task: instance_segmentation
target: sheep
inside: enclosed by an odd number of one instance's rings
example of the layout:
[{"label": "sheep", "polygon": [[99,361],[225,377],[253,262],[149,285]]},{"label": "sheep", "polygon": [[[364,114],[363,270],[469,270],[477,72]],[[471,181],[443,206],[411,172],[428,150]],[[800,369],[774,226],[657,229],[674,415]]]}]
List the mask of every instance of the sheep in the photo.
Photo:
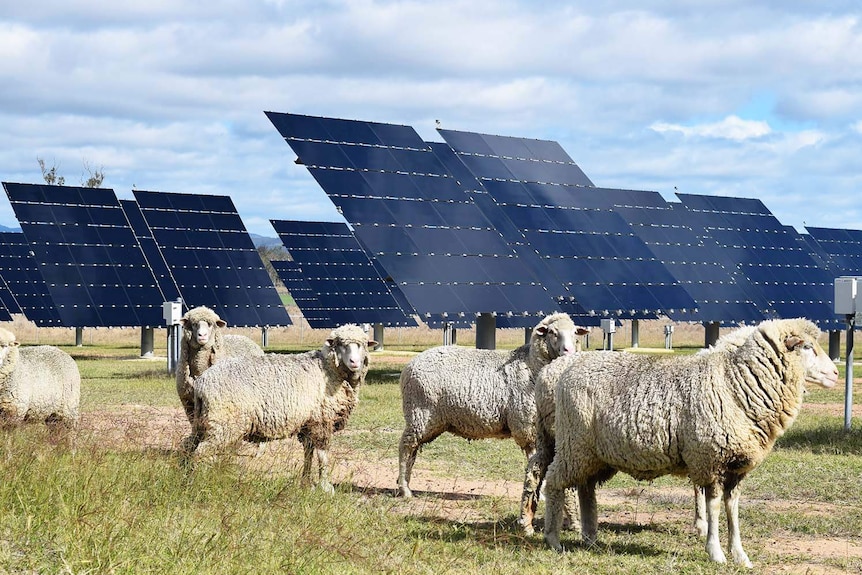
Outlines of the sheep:
[{"label": "sheep", "polygon": [[[242,441],[261,442],[297,436],[304,448],[303,480],[331,493],[335,491],[328,479],[327,452],[333,433],[344,428],[352,411],[358,403],[358,389],[364,383],[369,366],[368,348],[376,345],[359,326],[349,324],[340,326],[331,332],[321,349],[294,355],[267,354],[262,357],[231,358],[220,362],[205,371],[195,382],[193,435],[186,443],[194,460],[210,456]],[[316,454],[318,462],[317,478],[311,476],[313,459]]]},{"label": "sheep", "polygon": [[[529,460],[527,465],[522,496],[519,524],[523,527],[525,534],[530,535],[534,534],[533,521],[539,500],[541,486],[549,465],[554,456],[555,444],[554,422],[555,418],[555,391],[560,377],[571,364],[572,355],[567,355],[556,359],[540,370],[536,380],[534,391],[536,406],[536,450]],[[695,486],[695,499],[694,528],[700,536],[707,536],[707,526],[703,490]],[[580,529],[576,493],[572,490],[566,490],[564,507],[566,516],[570,521],[572,529]]]},{"label": "sheep", "polygon": [[439,346],[424,351],[411,360],[402,371],[400,381],[405,428],[399,443],[399,474],[397,482],[397,495],[412,497],[409,483],[419,448],[447,431],[467,439],[512,438],[529,459],[535,449],[535,402],[533,396],[533,381],[540,369],[559,356],[575,352],[579,343],[574,336],[588,333],[585,328],[577,327],[566,313],[556,313],[546,317],[535,326],[531,334],[530,342],[506,354],[491,350],[475,349],[453,346]]},{"label": "sheep", "polygon": [[265,352],[254,342],[246,336],[223,334],[222,330],[227,324],[212,310],[204,305],[189,310],[181,319],[182,335],[180,346],[180,355],[176,369],[176,385],[179,398],[188,419],[192,422],[194,407],[193,389],[196,379],[207,369],[222,359],[230,357],[242,357],[263,356]]},{"label": "sheep", "polygon": [[76,429],[79,419],[80,387],[80,374],[75,360],[65,352],[53,346],[20,347],[13,333],[0,327],[0,421],[3,427],[12,427],[22,422],[43,422],[53,431]]},{"label": "sheep", "polygon": [[719,542],[718,523],[720,488],[728,523],[728,548],[734,561],[746,567],[753,566],[742,546],[738,518],[740,482],[766,458],[778,438],[791,426],[799,411],[806,382],[829,388],[837,384],[838,370],[818,343],[819,329],[806,319],[770,320],[728,335],[711,350],[686,357],[656,357],[608,352],[581,354],[572,360],[557,384],[555,413],[556,451],[546,475],[546,499],[545,541],[555,550],[562,551],[559,536],[565,488],[575,486],[578,493],[583,541],[593,544],[597,533],[596,487],[620,471],[644,481],[668,474],[688,475],[693,483],[705,490],[707,517],[706,550],[711,560],[722,563],[727,560]]}]

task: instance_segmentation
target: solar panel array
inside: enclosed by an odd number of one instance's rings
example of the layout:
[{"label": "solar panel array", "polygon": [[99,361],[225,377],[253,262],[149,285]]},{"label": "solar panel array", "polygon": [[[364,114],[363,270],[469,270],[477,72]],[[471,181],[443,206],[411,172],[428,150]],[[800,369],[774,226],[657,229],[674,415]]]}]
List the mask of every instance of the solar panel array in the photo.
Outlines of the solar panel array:
[{"label": "solar panel array", "polygon": [[0,290],[0,296],[6,309],[12,313],[21,313],[38,326],[43,327],[62,326],[61,321],[44,281],[38,269],[38,265],[31,252],[23,232],[0,232],[0,274],[4,285],[8,287],[8,293],[4,290]]},{"label": "solar panel array", "polygon": [[494,222],[503,232],[510,244],[526,243],[545,265],[547,271],[542,277],[554,277],[566,291],[553,290],[557,297],[572,294],[579,305],[592,315],[626,318],[644,318],[655,317],[666,310],[683,312],[694,309],[696,304],[620,215],[612,207],[603,191],[596,188],[569,156],[554,142],[479,134],[439,129],[441,135],[496,203]]},{"label": "solar panel array", "polygon": [[862,276],[862,230],[837,229],[833,228],[813,227],[805,226],[814,242],[814,249],[818,249],[821,254],[834,269],[838,275]]},{"label": "solar panel array", "polygon": [[229,196],[222,196],[173,193],[136,190],[134,196],[155,242],[186,305],[192,307],[204,305],[213,309],[231,326],[273,326],[290,325],[291,321],[250,237]]},{"label": "solar panel array", "polygon": [[271,263],[277,274],[288,290],[302,314],[311,327],[316,329],[331,328],[335,323],[329,315],[328,308],[323,305],[315,292],[303,276],[302,271],[295,262],[286,260],[272,260]]},{"label": "solar panel array", "polygon": [[113,190],[26,184],[4,183],[4,188],[47,288],[62,325],[69,327],[122,326],[153,326],[162,324],[162,295]]},{"label": "solar panel array", "polygon": [[368,253],[397,284],[413,308],[425,318],[466,318],[472,320],[478,311],[517,316],[534,316],[559,309],[543,286],[480,210],[470,199],[427,144],[409,126],[404,126],[267,112],[267,116],[353,228],[356,236]]},{"label": "solar panel array", "polygon": [[328,327],[349,323],[378,323],[389,326],[416,326],[416,321],[410,316],[415,312],[411,309],[403,310],[391,292],[398,289],[394,283],[387,284],[380,276],[346,224],[334,222],[306,222],[282,220],[271,220],[271,224],[302,274],[308,286],[315,294],[318,303],[323,305],[331,323]]},{"label": "solar panel array", "polygon": [[801,244],[797,236],[780,223],[760,200],[686,194],[677,194],[686,210],[686,218],[705,241],[713,241],[717,246],[714,253],[718,261],[733,272],[734,277],[765,317],[792,317],[803,316],[822,323],[830,323],[836,320],[832,304],[834,275],[818,266],[808,250]]}]

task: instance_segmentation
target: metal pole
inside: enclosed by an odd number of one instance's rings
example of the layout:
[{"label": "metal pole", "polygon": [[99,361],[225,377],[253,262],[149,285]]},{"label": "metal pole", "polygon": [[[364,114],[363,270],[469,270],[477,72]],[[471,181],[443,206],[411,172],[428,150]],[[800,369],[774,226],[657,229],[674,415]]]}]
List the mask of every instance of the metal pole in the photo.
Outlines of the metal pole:
[{"label": "metal pole", "polygon": [[631,322],[631,347],[635,348],[639,347],[639,320],[634,318]]},{"label": "metal pole", "polygon": [[845,377],[845,405],[844,430],[850,430],[851,426],[852,410],[853,376],[853,370],[854,322],[855,316],[847,314],[847,319],[846,354]]},{"label": "metal pole", "polygon": [[475,347],[478,349],[496,349],[496,317],[490,313],[480,313],[476,320],[476,343]]}]

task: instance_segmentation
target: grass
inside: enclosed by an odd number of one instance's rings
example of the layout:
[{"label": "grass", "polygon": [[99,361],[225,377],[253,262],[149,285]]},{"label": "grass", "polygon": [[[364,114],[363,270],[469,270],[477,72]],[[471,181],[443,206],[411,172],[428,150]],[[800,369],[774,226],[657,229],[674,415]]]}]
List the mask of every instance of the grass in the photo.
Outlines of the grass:
[{"label": "grass", "polygon": [[[685,480],[665,477],[646,484],[618,474],[600,490],[600,543],[587,548],[573,532],[563,534],[567,552],[560,556],[546,548],[540,536],[524,537],[517,526],[517,500],[495,495],[477,496],[453,490],[447,495],[425,494],[409,502],[392,497],[391,490],[343,480],[332,497],[298,485],[294,462],[239,457],[190,471],[182,464],[174,448],[104,445],[96,435],[81,434],[73,448],[52,442],[41,426],[28,426],[0,435],[0,573],[392,573],[419,574],[495,572],[501,574],[579,572],[603,574],[680,572],[696,574],[739,573],[741,569],[709,563],[700,540],[689,528],[692,503]],[[844,538],[862,546],[862,489],[862,427],[857,420],[849,432],[842,431],[843,418],[804,408],[797,422],[762,465],[743,484],[741,519],[745,546],[757,567],[774,571],[805,572],[805,565],[859,572],[862,559],[846,556],[823,557],[780,549],[774,540]],[[83,379],[82,410],[93,418],[103,411],[121,412],[129,404],[179,409],[174,384],[162,360],[134,359],[134,346],[102,346],[66,349],[76,356]],[[390,466],[392,488],[397,474],[397,444],[403,425],[397,379],[405,357],[384,352],[373,357],[373,367],[347,431],[336,436],[332,458]],[[468,441],[446,434],[422,450],[415,469],[443,478],[521,482],[525,459],[512,441]],[[843,403],[843,391],[812,390],[807,403]]]}]

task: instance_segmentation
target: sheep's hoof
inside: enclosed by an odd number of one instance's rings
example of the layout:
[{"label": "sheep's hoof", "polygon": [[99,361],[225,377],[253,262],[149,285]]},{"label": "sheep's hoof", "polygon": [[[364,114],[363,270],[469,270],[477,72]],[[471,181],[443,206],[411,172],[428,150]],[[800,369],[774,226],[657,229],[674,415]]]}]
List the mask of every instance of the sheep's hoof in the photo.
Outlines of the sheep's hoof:
[{"label": "sheep's hoof", "polygon": [[396,496],[400,497],[409,498],[413,497],[412,491],[405,485],[401,485],[403,486],[399,486],[396,492]]},{"label": "sheep's hoof", "polygon": [[548,533],[546,532],[544,535],[545,542],[555,551],[562,554],[564,550],[559,539],[558,534]]},{"label": "sheep's hoof", "polygon": [[522,525],[524,534],[527,536],[531,536],[535,534],[535,530],[531,523],[527,525]]},{"label": "sheep's hoof", "polygon": [[327,481],[320,481],[315,487],[320,490],[329,495],[335,494],[335,489],[331,483]]}]

